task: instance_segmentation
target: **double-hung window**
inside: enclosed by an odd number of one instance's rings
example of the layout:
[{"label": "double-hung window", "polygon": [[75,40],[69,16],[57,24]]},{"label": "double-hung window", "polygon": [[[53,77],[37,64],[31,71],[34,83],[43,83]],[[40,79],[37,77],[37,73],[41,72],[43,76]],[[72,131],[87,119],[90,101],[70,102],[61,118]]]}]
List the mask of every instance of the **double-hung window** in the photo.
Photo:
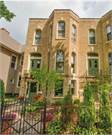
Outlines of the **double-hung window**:
[{"label": "double-hung window", "polygon": [[89,29],[89,44],[95,44],[95,31],[91,29],[90,31]]},{"label": "double-hung window", "polygon": [[41,42],[41,30],[37,30],[35,33],[35,44],[40,44]]},{"label": "double-hung window", "polygon": [[59,22],[58,25],[58,38],[64,38],[65,36],[65,23],[63,22]]},{"label": "double-hung window", "polygon": [[74,25],[72,25],[72,40],[76,41],[76,29]]},{"label": "double-hung window", "polygon": [[10,68],[15,69],[16,67],[16,63],[17,59],[16,56],[12,55]]}]

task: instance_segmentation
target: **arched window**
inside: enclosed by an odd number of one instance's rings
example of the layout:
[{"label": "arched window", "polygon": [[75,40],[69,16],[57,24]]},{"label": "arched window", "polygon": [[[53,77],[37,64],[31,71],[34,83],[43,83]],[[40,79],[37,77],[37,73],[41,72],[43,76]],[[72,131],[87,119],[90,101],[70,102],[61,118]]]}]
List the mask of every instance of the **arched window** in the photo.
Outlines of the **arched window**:
[{"label": "arched window", "polygon": [[59,72],[63,72],[64,70],[64,52],[60,50],[60,51],[57,52],[56,59],[56,69],[60,70],[59,71]]},{"label": "arched window", "polygon": [[41,42],[41,30],[37,30],[35,33],[35,44],[40,44]]},{"label": "arched window", "polygon": [[108,41],[112,39],[111,34],[111,26],[109,24],[107,27],[107,41]]},{"label": "arched window", "polygon": [[41,54],[37,53],[34,53],[30,55],[30,70],[37,70],[39,68],[40,70],[41,62]]},{"label": "arched window", "polygon": [[76,41],[76,29],[74,25],[72,25],[72,40]]},{"label": "arched window", "polygon": [[71,58],[71,73],[75,73],[75,55],[76,54],[72,53]]},{"label": "arched window", "polygon": [[90,31],[89,29],[89,44],[95,44],[95,31],[91,29]]},{"label": "arched window", "polygon": [[59,22],[58,25],[58,38],[64,38],[65,36],[65,23],[63,22]]}]

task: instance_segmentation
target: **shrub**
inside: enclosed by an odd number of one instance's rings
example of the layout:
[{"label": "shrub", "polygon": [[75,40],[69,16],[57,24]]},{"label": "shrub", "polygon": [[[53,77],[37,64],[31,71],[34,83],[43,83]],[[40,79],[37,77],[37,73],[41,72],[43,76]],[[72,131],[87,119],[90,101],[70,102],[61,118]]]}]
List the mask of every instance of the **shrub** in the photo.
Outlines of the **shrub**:
[{"label": "shrub", "polygon": [[3,80],[0,79],[0,83],[1,93],[1,98],[4,98],[5,97],[5,93],[4,84]]},{"label": "shrub", "polygon": [[39,106],[43,106],[44,105],[44,101],[42,100],[37,100],[37,105]]},{"label": "shrub", "polygon": [[84,97],[83,102],[83,106],[88,106],[86,107],[81,107],[80,112],[79,118],[80,128],[83,124],[83,127],[87,128],[92,127],[93,127],[93,126],[95,122],[95,117],[96,119],[95,114],[95,107],[91,107],[94,106],[94,100],[92,96],[91,86],[90,86],[88,82],[84,88],[84,92],[83,95]]},{"label": "shrub", "polygon": [[81,99],[78,98],[74,99],[74,104],[80,105],[80,100]]},{"label": "shrub", "polygon": [[[71,113],[73,113],[73,109],[72,105],[73,105],[72,95],[71,90],[69,85],[69,91],[67,92],[67,96],[66,94],[64,98],[63,98],[61,112],[61,118],[62,124],[66,124],[68,122],[71,120]],[[64,125],[62,125],[62,126],[63,126]]]},{"label": "shrub", "polygon": [[62,100],[59,100],[55,101],[54,105],[61,106],[62,104]]},{"label": "shrub", "polygon": [[[53,121],[54,117],[51,113],[47,113],[46,118],[46,122]],[[42,116],[41,119],[42,123],[44,120],[44,116]]]},{"label": "shrub", "polygon": [[46,105],[50,105],[51,104],[51,100],[47,100],[46,103]]},{"label": "shrub", "polygon": [[40,97],[40,95],[34,95],[34,99],[37,99],[37,101]]},{"label": "shrub", "polygon": [[100,123],[99,123],[102,128],[106,128],[106,129],[111,126],[111,111],[109,107],[109,103],[110,105],[109,101],[108,90],[103,90],[101,97],[100,103],[101,107],[100,105],[99,113]]}]

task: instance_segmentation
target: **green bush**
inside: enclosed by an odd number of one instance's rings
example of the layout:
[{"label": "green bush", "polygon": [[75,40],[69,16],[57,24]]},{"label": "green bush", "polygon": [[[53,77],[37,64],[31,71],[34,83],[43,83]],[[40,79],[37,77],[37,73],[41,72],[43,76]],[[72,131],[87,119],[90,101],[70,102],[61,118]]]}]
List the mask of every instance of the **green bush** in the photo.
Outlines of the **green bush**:
[{"label": "green bush", "polygon": [[80,126],[81,128],[83,123],[83,127],[88,128],[93,127],[93,126],[95,122],[96,117],[95,114],[95,107],[91,107],[94,106],[94,100],[92,96],[91,86],[90,86],[88,82],[84,88],[84,92],[83,95],[84,97],[83,102],[83,106],[84,106],[86,107],[82,107],[81,106],[80,111],[79,120]]},{"label": "green bush", "polygon": [[55,101],[54,105],[61,106],[62,104],[62,100],[60,99],[56,101]]},{"label": "green bush", "polygon": [[74,104],[80,105],[80,100],[81,99],[78,98],[74,99]]},{"label": "green bush", "polygon": [[37,100],[37,105],[39,106],[43,106],[45,102],[42,100]]},{"label": "green bush", "polygon": [[51,100],[47,100],[46,103],[46,105],[51,105]]},{"label": "green bush", "polygon": [[71,89],[69,86],[69,91],[68,91],[66,96],[65,94],[65,98],[64,96],[62,103],[61,112],[62,118],[61,116],[62,125],[63,127],[65,123],[66,125],[69,121],[70,123],[71,118],[72,120],[72,115],[71,115],[73,112],[73,103]]},{"label": "green bush", "polygon": [[3,80],[0,79],[0,83],[1,93],[1,98],[4,98],[5,97],[5,93],[4,84]]},{"label": "green bush", "polygon": [[99,111],[99,115],[100,121],[99,125],[103,128],[107,128],[106,129],[111,126],[111,111],[109,105],[110,104],[109,101],[108,90],[103,90],[101,97],[100,104],[101,105]]}]

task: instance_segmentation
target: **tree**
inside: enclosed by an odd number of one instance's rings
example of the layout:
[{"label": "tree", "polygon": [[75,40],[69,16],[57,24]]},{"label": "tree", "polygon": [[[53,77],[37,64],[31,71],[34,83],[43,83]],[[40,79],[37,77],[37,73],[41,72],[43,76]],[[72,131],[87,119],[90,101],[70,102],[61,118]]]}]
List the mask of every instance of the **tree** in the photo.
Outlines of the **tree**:
[{"label": "tree", "polygon": [[0,20],[2,17],[6,19],[6,21],[12,22],[11,21],[11,20],[15,15],[16,17],[16,15],[8,10],[4,3],[4,1],[0,1]]},{"label": "tree", "polygon": [[84,88],[84,93],[83,94],[84,98],[83,101],[83,105],[80,110],[79,121],[80,126],[82,127],[82,126],[86,128],[92,127],[90,128],[92,128],[95,122],[95,117],[96,119],[95,113],[94,100],[92,96],[91,85],[90,86],[88,82]]},{"label": "tree", "polygon": [[5,97],[5,93],[4,84],[3,80],[0,79],[0,87],[1,91],[0,89],[1,93],[1,98],[4,98]]},{"label": "tree", "polygon": [[[47,65],[48,64],[44,63],[43,62],[42,67],[41,69],[37,69],[36,71],[31,71],[29,72],[33,75],[31,76],[34,76],[34,79],[37,83],[36,87],[37,85],[38,89],[40,85],[40,89],[43,93],[43,96],[46,97],[46,95],[53,93],[53,89],[55,88],[55,90],[58,90],[61,86],[61,81],[58,80],[62,80],[62,78],[61,73],[58,73],[58,70],[51,70],[49,73],[47,69]],[[54,87],[55,86],[55,82],[57,87]]]},{"label": "tree", "polygon": [[100,107],[99,112],[100,121],[99,125],[103,128],[107,128],[106,129],[110,127],[111,125],[111,110],[109,106],[110,103],[109,102],[108,90],[104,89],[106,90],[103,90],[101,97],[100,103]]}]

